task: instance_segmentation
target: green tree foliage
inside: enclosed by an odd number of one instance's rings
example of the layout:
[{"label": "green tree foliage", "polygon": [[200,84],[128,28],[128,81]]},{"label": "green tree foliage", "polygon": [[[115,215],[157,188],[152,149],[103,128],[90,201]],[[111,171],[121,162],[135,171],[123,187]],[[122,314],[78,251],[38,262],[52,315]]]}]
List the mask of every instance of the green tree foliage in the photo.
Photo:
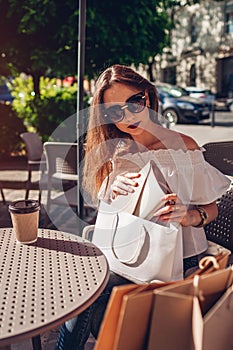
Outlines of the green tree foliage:
[{"label": "green tree foliage", "polygon": [[[76,74],[78,25],[78,12],[77,3],[72,0],[61,1],[51,0],[0,0],[0,32],[5,34],[0,36],[1,58],[0,67],[9,68],[32,75],[34,80],[36,95],[39,88],[39,77],[43,75],[60,76]],[[101,0],[87,0],[86,11],[86,74],[91,78],[97,74],[108,65],[114,63],[135,64],[136,66],[140,63],[146,64],[151,61],[156,53],[160,52],[166,41],[166,30],[168,26],[167,16],[164,7],[163,1],[153,0],[133,0],[129,1]]]},{"label": "green tree foliage", "polygon": [[[15,95],[14,108],[21,117],[29,124],[36,128],[41,134],[46,136],[66,117],[68,112],[72,115],[76,102],[75,92],[66,95],[64,90],[57,91],[55,95],[51,96],[51,92],[46,91],[46,96],[41,89],[41,77],[64,77],[68,75],[75,76],[77,72],[78,11],[78,1],[68,0],[64,1],[58,0],[0,0],[0,75],[12,75],[16,77],[22,72],[32,77],[32,81],[20,82],[18,86],[14,85]],[[167,34],[169,26],[168,17],[165,10],[167,0],[86,0],[86,7],[85,75],[90,79],[96,77],[103,69],[112,64],[119,63],[128,65],[133,64],[137,67],[140,63],[147,64],[150,69],[154,57],[167,43]],[[19,93],[24,94],[24,101],[22,101]],[[25,87],[25,83],[30,85]]]},{"label": "green tree foliage", "polygon": [[100,1],[96,0],[87,0],[86,48],[86,71],[90,77],[96,75],[107,66],[116,63],[124,64],[128,65],[133,64],[137,67],[140,63],[147,64],[153,61],[153,57],[160,52],[166,43],[167,35],[167,30],[169,26],[168,18],[164,8],[163,1],[153,0],[138,0],[124,1],[104,0]]},{"label": "green tree foliage", "polygon": [[60,86],[55,78],[51,79],[47,77],[40,77],[40,96],[34,96],[32,77],[22,74],[12,81],[12,94],[14,98],[13,105],[13,109],[17,111],[17,115],[24,120],[25,125],[37,131],[42,137],[43,141],[46,141],[55,129],[59,125],[68,117],[76,113],[77,87],[77,83],[75,83],[71,86]]},{"label": "green tree foliage", "polygon": [[40,76],[51,75],[56,76],[75,74],[76,66],[77,15],[76,1],[71,0],[67,1],[45,0],[0,0],[0,35],[1,58],[0,67],[2,70],[1,75],[5,75],[14,72],[23,72],[33,77],[35,94],[39,94],[39,84]]}]

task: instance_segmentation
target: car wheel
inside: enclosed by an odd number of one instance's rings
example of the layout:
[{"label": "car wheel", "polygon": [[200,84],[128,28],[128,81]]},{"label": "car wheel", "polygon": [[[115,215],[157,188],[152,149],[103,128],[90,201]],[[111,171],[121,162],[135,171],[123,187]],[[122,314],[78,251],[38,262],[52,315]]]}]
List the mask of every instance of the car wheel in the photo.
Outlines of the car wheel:
[{"label": "car wheel", "polygon": [[229,111],[232,112],[233,112],[233,101],[229,106]]},{"label": "car wheel", "polygon": [[168,109],[163,112],[164,119],[165,117],[166,121],[168,121],[171,126],[176,125],[179,121],[179,117],[176,111],[172,109]]}]

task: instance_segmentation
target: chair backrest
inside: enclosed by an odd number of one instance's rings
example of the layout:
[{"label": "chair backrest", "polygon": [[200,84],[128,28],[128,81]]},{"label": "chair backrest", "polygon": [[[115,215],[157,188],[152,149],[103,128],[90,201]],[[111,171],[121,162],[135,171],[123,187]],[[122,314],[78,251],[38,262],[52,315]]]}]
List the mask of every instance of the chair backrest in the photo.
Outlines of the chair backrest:
[{"label": "chair backrest", "polygon": [[208,240],[212,241],[225,247],[233,252],[233,189],[229,189],[217,202],[218,208],[218,215],[216,219],[205,226],[205,232]]},{"label": "chair backrest", "polygon": [[233,176],[233,141],[224,141],[222,142],[213,142],[207,143],[202,146],[207,150],[203,153],[205,160],[222,172],[223,174]]},{"label": "chair backrest", "polygon": [[55,173],[73,174],[73,175],[77,174],[77,143],[59,142],[45,142],[44,145],[45,154],[47,161],[48,175],[51,176]]},{"label": "chair backrest", "polygon": [[24,142],[26,147],[28,161],[40,161],[42,157],[43,151],[43,144],[38,134],[37,133],[27,132],[25,133],[21,133],[20,136]]}]

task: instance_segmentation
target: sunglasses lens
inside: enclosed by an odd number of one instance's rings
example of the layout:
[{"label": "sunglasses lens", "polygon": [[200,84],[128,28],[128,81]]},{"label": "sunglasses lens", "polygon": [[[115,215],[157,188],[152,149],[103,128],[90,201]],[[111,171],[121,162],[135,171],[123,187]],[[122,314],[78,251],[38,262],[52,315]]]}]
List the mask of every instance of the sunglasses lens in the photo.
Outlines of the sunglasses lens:
[{"label": "sunglasses lens", "polygon": [[120,106],[113,106],[115,107],[110,107],[107,112],[108,116],[112,121],[112,122],[116,123],[120,121],[124,118],[124,112],[121,108]]},{"label": "sunglasses lens", "polygon": [[105,114],[113,123],[117,123],[123,120],[125,116],[125,111],[126,107],[131,113],[139,113],[143,111],[146,105],[146,98],[143,92],[133,96],[127,100],[125,105],[123,106],[118,105],[114,106],[111,107],[106,110],[106,114]]},{"label": "sunglasses lens", "polygon": [[130,112],[134,113],[138,113],[142,112],[145,107],[146,103],[146,99],[144,95],[137,95],[128,100],[128,108]]}]

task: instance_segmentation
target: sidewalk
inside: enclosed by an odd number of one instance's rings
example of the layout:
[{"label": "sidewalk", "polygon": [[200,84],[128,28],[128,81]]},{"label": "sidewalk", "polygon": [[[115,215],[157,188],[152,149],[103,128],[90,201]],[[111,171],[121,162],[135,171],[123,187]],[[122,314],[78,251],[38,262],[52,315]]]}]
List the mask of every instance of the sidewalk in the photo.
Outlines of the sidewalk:
[{"label": "sidewalk", "polygon": [[[190,136],[194,138],[199,145],[201,146],[206,143],[211,142],[224,141],[228,141],[233,140],[233,126],[226,124],[225,126],[221,126],[215,125],[217,126],[212,127],[209,125],[202,124],[194,125],[185,125],[181,124],[170,128],[172,129]],[[232,117],[232,122],[233,120],[233,115]]]},{"label": "sidewalk", "polygon": [[[229,112],[215,112],[214,124],[212,121],[212,115],[209,120],[201,122],[198,124],[178,124],[170,128],[173,130],[176,130],[180,132],[188,135],[194,138],[199,145],[201,146],[206,143],[211,142],[222,141],[226,141],[233,140],[233,113]],[[211,126],[212,123],[215,126]]]}]

